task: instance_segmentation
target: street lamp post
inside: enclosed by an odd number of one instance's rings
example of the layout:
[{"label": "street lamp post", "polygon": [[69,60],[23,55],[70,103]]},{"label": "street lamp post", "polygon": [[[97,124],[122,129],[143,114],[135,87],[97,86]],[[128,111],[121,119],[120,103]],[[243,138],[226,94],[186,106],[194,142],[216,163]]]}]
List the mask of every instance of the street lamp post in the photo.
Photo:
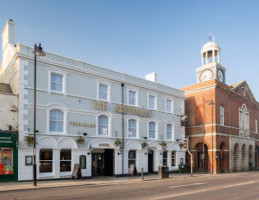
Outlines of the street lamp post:
[{"label": "street lamp post", "polygon": [[46,55],[44,51],[42,50],[41,43],[39,43],[38,47],[35,43],[33,54],[34,54],[34,96],[33,113],[33,185],[36,186],[37,186],[36,173],[37,175],[36,166],[36,68],[37,56],[44,56]]}]

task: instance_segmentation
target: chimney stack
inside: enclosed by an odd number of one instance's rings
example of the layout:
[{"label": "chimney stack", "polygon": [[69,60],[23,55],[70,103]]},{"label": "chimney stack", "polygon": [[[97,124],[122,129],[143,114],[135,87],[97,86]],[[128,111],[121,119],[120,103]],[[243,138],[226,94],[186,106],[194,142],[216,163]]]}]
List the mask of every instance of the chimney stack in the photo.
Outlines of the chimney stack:
[{"label": "chimney stack", "polygon": [[157,82],[157,73],[153,72],[152,73],[145,75],[145,79],[153,82]]},{"label": "chimney stack", "polygon": [[2,54],[3,54],[8,44],[12,44],[14,47],[15,43],[15,24],[12,19],[9,19],[6,24],[4,29],[2,33]]}]

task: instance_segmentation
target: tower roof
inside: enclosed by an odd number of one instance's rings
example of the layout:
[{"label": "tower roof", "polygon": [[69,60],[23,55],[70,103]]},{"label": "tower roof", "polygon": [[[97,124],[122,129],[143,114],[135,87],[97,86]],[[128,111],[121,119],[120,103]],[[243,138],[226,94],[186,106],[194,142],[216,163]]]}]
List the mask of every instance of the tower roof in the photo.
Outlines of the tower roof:
[{"label": "tower roof", "polygon": [[202,47],[201,52],[204,52],[210,50],[217,49],[215,50],[220,50],[220,48],[215,42],[211,41],[208,42]]}]

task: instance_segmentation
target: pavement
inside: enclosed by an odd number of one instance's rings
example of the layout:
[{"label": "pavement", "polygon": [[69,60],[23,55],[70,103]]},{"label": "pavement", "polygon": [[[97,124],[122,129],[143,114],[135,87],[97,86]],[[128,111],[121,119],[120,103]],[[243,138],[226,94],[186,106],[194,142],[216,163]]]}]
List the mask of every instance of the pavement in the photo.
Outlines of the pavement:
[{"label": "pavement", "polygon": [[[141,176],[113,177],[106,177],[104,176],[100,177],[96,177],[88,179],[70,180],[52,180],[48,181],[44,180],[38,180],[37,183],[37,187],[33,186],[33,185],[32,181],[20,182],[4,182],[0,183],[0,192],[22,191],[23,190],[35,190],[39,189],[56,188],[64,187],[79,186],[87,186],[91,187],[102,186],[117,184],[125,184],[145,181],[160,180],[157,174],[154,174],[150,175],[144,176],[144,179],[142,181]],[[170,174],[168,179],[179,179],[195,177],[204,176],[212,176],[209,174],[195,174],[192,176],[189,174]]]}]

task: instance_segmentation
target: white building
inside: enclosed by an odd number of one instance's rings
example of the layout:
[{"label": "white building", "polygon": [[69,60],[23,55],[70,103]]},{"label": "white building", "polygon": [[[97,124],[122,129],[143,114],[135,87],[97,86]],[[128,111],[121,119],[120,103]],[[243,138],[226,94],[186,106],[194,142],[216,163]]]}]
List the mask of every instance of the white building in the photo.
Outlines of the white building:
[{"label": "white building", "polygon": [[[170,171],[178,170],[178,165],[185,162],[185,153],[181,147],[186,130],[181,125],[181,117],[184,113],[184,92],[179,90],[156,83],[156,73],[148,74],[147,80],[92,65],[52,53],[46,51],[46,56],[37,59],[37,138],[37,179],[46,179],[70,177],[74,164],[80,163],[83,177],[89,177],[97,175],[113,175],[117,176],[128,173],[129,165],[134,163],[139,173],[143,167],[144,173],[157,172],[160,165],[168,165]],[[2,34],[3,56],[0,74],[0,81],[9,84],[15,94],[19,95],[19,167],[18,180],[32,180],[32,165],[25,165],[25,156],[32,156],[32,146],[25,143],[25,137],[33,131],[33,77],[34,61],[33,48],[19,43],[15,44],[15,23],[9,19]],[[81,144],[77,143],[80,135],[85,141]],[[122,145],[116,146],[115,141],[119,139]],[[167,145],[164,149],[159,145],[163,142]],[[142,146],[143,142],[147,144],[146,148]]]}]

